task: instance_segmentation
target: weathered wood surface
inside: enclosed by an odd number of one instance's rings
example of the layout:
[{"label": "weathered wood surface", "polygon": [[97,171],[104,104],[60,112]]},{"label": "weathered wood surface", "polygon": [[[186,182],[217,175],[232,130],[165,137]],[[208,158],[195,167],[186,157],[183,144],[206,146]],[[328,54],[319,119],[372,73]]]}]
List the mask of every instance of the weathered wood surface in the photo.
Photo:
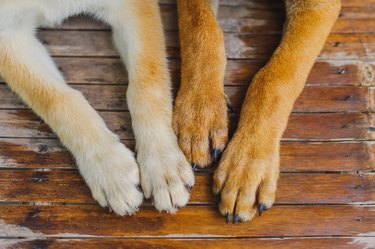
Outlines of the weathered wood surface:
[{"label": "weathered wood surface", "polygon": [[[75,56],[114,57],[118,57],[118,53],[116,52],[112,43],[110,32],[98,30],[92,31],[69,31],[63,30],[58,32],[45,30],[39,32],[39,38],[46,46],[50,54],[54,56]],[[331,34],[328,38],[326,43],[319,57],[321,59],[355,59],[370,60],[374,58],[375,54],[375,34]],[[277,46],[281,37],[279,34],[273,35],[265,35],[233,33],[226,33],[225,38],[227,57],[230,59],[264,59],[269,57]],[[179,51],[178,36],[177,32],[166,32],[166,37],[167,51],[170,58],[179,58]]]},{"label": "weathered wood surface", "polygon": [[[281,170],[286,172],[369,172],[375,169],[375,165],[373,153],[375,152],[375,144],[372,142],[359,142],[355,141],[341,142],[282,142],[281,147]],[[30,169],[34,168],[59,169],[71,169],[75,168],[73,160],[69,153],[61,145],[57,139],[23,138],[0,138],[0,142],[1,168],[7,168]],[[123,140],[124,144],[134,150],[134,140]]]},{"label": "weathered wood surface", "polygon": [[[308,140],[319,141],[342,140],[375,140],[375,135],[374,128],[375,113],[307,113],[305,114],[293,114],[290,116],[288,126],[283,136],[284,140],[298,140],[303,141]],[[56,137],[52,132],[46,123],[45,123],[32,112],[29,110],[0,110],[0,137],[8,137],[6,138],[17,137],[52,138]],[[121,112],[103,111],[99,113],[106,122],[109,128],[113,131],[118,134],[121,139],[132,139],[134,138],[131,126],[130,114],[127,112]],[[230,121],[234,127],[238,119],[237,115],[230,115]]]},{"label": "weathered wood surface", "polygon": [[[359,175],[349,174],[309,174],[283,173],[280,178],[276,204],[346,204],[350,203],[363,204],[375,203],[375,192],[372,191],[375,186],[375,176],[363,173]],[[77,171],[57,171],[35,170],[20,171],[8,170],[2,170],[0,177],[0,200],[5,200],[15,202],[54,202],[95,203],[88,188],[85,184]],[[196,184],[190,200],[190,204],[214,204],[211,188],[212,184],[212,175],[205,173],[196,174]]]},{"label": "weathered wood surface", "polygon": [[[222,6],[219,10],[218,16],[220,21],[221,26],[225,32],[238,32],[245,33],[268,34],[281,34],[284,20],[284,11],[282,8],[278,11],[267,8],[263,9],[258,9],[242,6]],[[371,33],[375,29],[375,25],[373,19],[375,16],[373,9],[365,9],[353,7],[347,7],[343,6],[340,16],[331,33],[346,33],[350,34],[355,33]],[[97,21],[87,22],[87,17],[78,16],[70,20],[58,27],[61,30],[108,30],[111,28],[103,23]],[[177,19],[176,6],[174,5],[161,5],[161,12],[164,23],[164,29],[167,31],[173,31],[178,29],[175,20]]]},{"label": "weathered wood surface", "polygon": [[[182,209],[175,215],[160,213],[152,207],[144,207],[135,215],[121,218],[108,212],[108,210],[96,206],[80,205],[41,205],[37,206],[8,204],[0,206],[0,219],[6,229],[3,235],[7,237],[37,237],[39,233],[48,236],[66,237],[77,236],[81,237],[90,236],[129,236],[134,237],[139,236],[166,237],[164,238],[177,237],[264,237],[273,236],[277,237],[286,236],[324,236],[328,234],[332,236],[359,236],[375,229],[375,216],[374,207],[364,206],[339,206],[335,205],[299,206],[276,206],[268,211],[261,217],[255,217],[251,224],[243,223],[235,225],[231,224],[226,225],[225,220],[213,206],[189,206]],[[10,227],[6,224],[15,226]]]},{"label": "weathered wood surface", "polygon": [[[275,207],[250,223],[234,225],[225,223],[214,206],[211,191],[213,167],[198,171],[189,206],[180,210],[177,215],[158,213],[147,201],[137,216],[120,218],[95,204],[87,187],[79,175],[72,157],[62,146],[46,124],[28,109],[0,78],[0,248],[192,248],[375,248],[375,93],[375,0],[343,0],[343,7],[339,18],[307,81],[307,85],[296,104],[281,145],[281,173]],[[85,16],[78,16],[67,21],[55,29],[42,29],[38,35],[47,48],[69,84],[82,92],[114,132],[133,150],[135,143],[125,98],[128,79],[126,71],[113,47],[109,26],[90,20]],[[219,21],[225,33],[228,62],[225,79],[225,90],[234,105],[235,113],[230,114],[231,134],[235,128],[246,89],[257,71],[265,64],[280,40],[284,17],[282,0],[220,0]],[[180,63],[175,0],[160,0],[172,76],[175,92],[179,85]]]},{"label": "weathered wood surface", "polygon": [[[128,80],[126,70],[118,58],[91,58],[79,57],[74,59],[62,57],[54,58],[57,65],[64,75],[68,83],[73,84],[98,84],[102,85],[113,84],[126,84]],[[375,61],[363,62],[356,60],[324,60],[316,62],[307,81],[307,85],[351,86],[375,86]],[[260,68],[265,64],[265,60],[229,60],[226,71],[225,80],[225,85],[230,86],[248,86],[251,79]],[[179,61],[171,59],[169,65],[176,87],[179,81],[180,67]]]},{"label": "weathered wood surface", "polygon": [[8,245],[15,249],[24,248],[48,248],[52,249],[81,247],[82,248],[112,248],[135,249],[140,249],[147,248],[151,249],[170,248],[190,249],[193,248],[220,249],[241,249],[245,246],[249,248],[253,248],[272,249],[276,248],[281,249],[300,248],[304,248],[308,245],[310,248],[319,249],[333,248],[342,249],[362,249],[374,242],[374,238],[362,237],[328,238],[291,238],[285,237],[278,239],[272,239],[268,240],[264,239],[236,239],[232,238],[226,239],[217,239],[213,238],[203,239],[130,239],[123,240],[119,239],[98,239],[94,240],[70,238],[72,239],[26,239],[0,240],[0,245]]},{"label": "weathered wood surface", "polygon": [[[374,106],[375,100],[375,89],[366,87],[344,86],[306,86],[303,92],[296,103],[294,108],[294,112],[341,112],[346,111],[369,112],[373,112],[375,108]],[[128,110],[125,98],[126,87],[122,85],[74,85],[73,88],[81,91],[93,107],[98,110],[110,110],[121,111]],[[0,85],[0,109],[28,109],[17,96],[5,85]],[[247,90],[247,86],[235,87],[229,86],[225,88],[225,92],[233,105],[233,109],[239,112]]]},{"label": "weathered wood surface", "polygon": [[[252,1],[246,0],[220,0],[220,5],[223,6],[235,6],[250,7],[256,9],[260,8],[261,9],[265,8],[268,9],[274,7],[279,8],[283,6],[283,2],[278,0],[250,0]],[[342,0],[342,6],[345,7],[362,7],[364,8],[375,7],[375,0]],[[164,4],[175,4],[177,0],[159,0],[159,3]]]}]

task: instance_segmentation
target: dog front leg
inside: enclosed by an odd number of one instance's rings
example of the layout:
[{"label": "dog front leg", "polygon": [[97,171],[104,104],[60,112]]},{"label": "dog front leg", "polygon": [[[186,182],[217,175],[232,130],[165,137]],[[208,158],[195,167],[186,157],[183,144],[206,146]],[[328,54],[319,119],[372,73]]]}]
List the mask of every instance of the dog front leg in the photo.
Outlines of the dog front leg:
[{"label": "dog front leg", "polygon": [[129,84],[127,94],[127,100],[132,119],[132,124],[136,140],[137,159],[140,168],[142,187],[146,198],[152,198],[155,207],[160,211],[175,212],[178,208],[187,204],[189,197],[189,192],[194,183],[194,176],[190,165],[186,160],[178,145],[177,138],[172,129],[172,112],[171,83],[167,65],[162,25],[157,2],[153,0],[127,1],[127,5],[113,10],[111,16],[115,43],[128,70],[129,78]]},{"label": "dog front leg", "polygon": [[216,161],[219,155],[224,149],[228,139],[227,99],[224,93],[224,87],[223,83],[226,64],[226,59],[223,33],[215,18],[218,5],[218,0],[178,0],[179,27],[182,65],[181,72],[181,85],[176,99],[173,120],[174,129],[179,139],[179,144],[189,161],[199,167],[206,167],[210,165],[212,161]]},{"label": "dog front leg", "polygon": [[260,215],[263,210],[271,207],[274,202],[277,181],[279,173],[279,143],[295,101],[301,92],[310,71],[334,23],[338,16],[341,4],[339,0],[286,0],[287,19],[283,37],[281,43],[274,53],[266,66],[260,70],[253,80],[248,90],[242,109],[237,131],[225,150],[221,161],[214,175],[214,186],[213,190],[220,200],[219,206],[221,214],[226,216],[227,220],[232,216],[233,222],[242,221],[247,221],[253,218],[258,208]]},{"label": "dog front leg", "polygon": [[[81,93],[71,88],[67,85],[45,49],[33,34],[33,28],[22,29],[19,23],[17,27],[11,27],[7,30],[0,32],[0,73],[8,84],[52,129],[58,136],[62,142],[72,153],[77,163],[80,172],[91,190],[93,197],[103,206],[108,206],[119,215],[131,214],[138,210],[138,206],[142,203],[143,196],[138,187],[140,183],[138,166],[133,155],[106,126],[104,122],[86,100]],[[26,22],[25,26],[34,21]]]}]

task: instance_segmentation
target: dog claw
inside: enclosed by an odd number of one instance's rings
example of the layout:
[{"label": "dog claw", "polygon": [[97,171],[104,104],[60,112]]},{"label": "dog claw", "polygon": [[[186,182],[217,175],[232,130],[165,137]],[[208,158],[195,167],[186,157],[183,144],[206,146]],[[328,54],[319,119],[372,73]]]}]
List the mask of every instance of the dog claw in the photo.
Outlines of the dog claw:
[{"label": "dog claw", "polygon": [[140,184],[139,183],[136,187],[139,192],[143,193],[142,188]]},{"label": "dog claw", "polygon": [[192,169],[195,173],[199,167],[199,165],[195,163],[193,163],[192,168]]},{"label": "dog claw", "polygon": [[213,153],[213,162],[216,163],[219,156],[221,152],[221,150],[217,149],[215,149]]},{"label": "dog claw", "polygon": [[216,206],[219,206],[221,198],[221,194],[219,193],[217,193],[215,197],[215,202]]},{"label": "dog claw", "polygon": [[227,106],[229,112],[231,113],[235,112],[234,111],[233,107],[231,103],[228,103]]},{"label": "dog claw", "polygon": [[186,184],[185,187],[188,191],[190,193],[192,190],[192,186],[190,186]]},{"label": "dog claw", "polygon": [[234,112],[233,105],[232,105],[230,100],[229,99],[227,95],[225,95],[225,98],[227,106],[229,112],[232,113]]},{"label": "dog claw", "polygon": [[233,218],[233,222],[231,223],[236,224],[240,219],[240,218],[238,214],[236,214]]},{"label": "dog claw", "polygon": [[260,217],[265,209],[266,211],[266,208],[264,204],[262,203],[260,205],[259,203],[258,209],[259,215]]},{"label": "dog claw", "polygon": [[226,223],[228,224],[230,219],[230,215],[228,211],[226,214]]}]

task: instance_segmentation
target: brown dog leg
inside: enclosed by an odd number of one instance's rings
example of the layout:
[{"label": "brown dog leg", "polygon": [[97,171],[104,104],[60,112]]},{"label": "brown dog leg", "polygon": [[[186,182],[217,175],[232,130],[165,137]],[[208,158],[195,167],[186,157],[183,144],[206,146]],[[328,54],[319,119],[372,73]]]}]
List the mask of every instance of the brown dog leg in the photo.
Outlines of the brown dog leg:
[{"label": "brown dog leg", "polygon": [[175,103],[175,107],[173,117],[173,123],[174,129],[179,139],[179,145],[190,162],[198,166],[203,167],[208,166],[212,161],[217,159],[218,154],[223,150],[227,142],[227,110],[223,84],[226,60],[223,34],[215,18],[218,0],[179,0],[178,5],[181,49],[182,63],[182,80],[180,89]]},{"label": "brown dog leg", "polygon": [[283,37],[281,43],[266,66],[260,70],[251,83],[242,109],[238,128],[233,138],[228,145],[214,175],[214,185],[213,190],[220,198],[220,213],[226,216],[227,221],[232,217],[234,223],[238,221],[247,221],[252,219],[256,213],[258,208],[260,214],[274,204],[276,187],[279,172],[279,147],[281,136],[284,131],[295,101],[301,92],[310,71],[339,13],[341,4],[339,0],[286,0],[287,19]]}]

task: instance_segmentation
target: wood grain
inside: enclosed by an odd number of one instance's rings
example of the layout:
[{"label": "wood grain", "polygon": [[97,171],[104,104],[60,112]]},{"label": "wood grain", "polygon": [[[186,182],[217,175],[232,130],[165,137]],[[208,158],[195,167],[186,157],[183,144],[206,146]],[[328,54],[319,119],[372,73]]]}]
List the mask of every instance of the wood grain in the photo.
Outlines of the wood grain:
[{"label": "wood grain", "polygon": [[[73,84],[99,84],[103,85],[112,84],[124,84],[128,82],[126,71],[119,58],[83,58],[56,57],[54,59],[58,67],[63,73],[68,83]],[[364,62],[353,60],[324,60],[322,61],[317,61],[314,66],[307,81],[307,85],[360,86],[375,86],[374,78],[375,61]],[[229,60],[226,71],[225,80],[225,85],[230,86],[248,86],[252,78],[259,69],[265,64],[265,60]],[[179,61],[175,59],[170,59],[169,65],[174,83],[176,89],[180,80],[180,65]]]},{"label": "wood grain", "polygon": [[[279,8],[283,6],[281,1],[275,0],[250,0],[252,1],[244,0],[220,0],[220,5],[223,6],[243,6],[254,8]],[[365,0],[367,1],[359,0],[342,0],[342,6],[345,7],[356,7],[371,8],[375,7],[375,0]],[[176,4],[176,0],[159,0],[159,3],[164,4]]]},{"label": "wood grain", "polygon": [[[342,112],[346,111],[357,112],[373,112],[375,109],[374,103],[375,95],[375,90],[367,87],[338,86],[306,86],[303,92],[296,102],[293,112]],[[81,91],[93,107],[98,110],[117,111],[127,111],[128,109],[126,102],[125,95],[127,87],[123,85],[74,85],[73,88]],[[30,109],[5,85],[0,85],[0,109]],[[239,113],[248,87],[246,86],[237,86],[239,87],[227,86],[224,90],[231,102],[235,111]]]},{"label": "wood grain", "polygon": [[[366,174],[357,175],[349,174],[307,174],[283,173],[280,178],[277,195],[276,204],[346,204],[375,203],[375,176]],[[7,202],[46,202],[69,203],[90,203],[95,204],[90,191],[77,171],[15,170],[0,170],[0,200]],[[196,181],[189,204],[214,204],[213,195],[211,190],[212,182],[212,175],[205,173],[196,174]]]},{"label": "wood grain", "polygon": [[[375,0],[342,0],[343,8],[330,36],[307,81],[307,86],[296,104],[281,145],[281,174],[275,207],[246,224],[227,225],[214,206],[211,191],[213,167],[196,173],[196,182],[189,205],[174,215],[159,213],[147,202],[136,216],[119,217],[100,207],[92,200],[90,191],[78,173],[71,155],[65,150],[45,123],[33,113],[0,81],[0,248],[228,248],[373,248],[375,244],[375,118],[374,113],[375,59]],[[102,23],[89,20],[86,16],[78,16],[69,19],[56,29],[39,30],[38,35],[53,57],[69,84],[83,93],[104,119],[112,130],[122,138],[122,142],[134,150],[134,142],[130,119],[124,96],[128,81],[127,73],[112,45],[110,28]],[[225,33],[228,62],[225,79],[225,89],[235,108],[235,113],[230,114],[231,134],[235,128],[244,94],[253,76],[267,61],[279,42],[285,16],[281,0],[220,0],[219,21]],[[178,89],[180,78],[180,67],[175,0],[160,0],[174,90]]]},{"label": "wood grain", "polygon": [[[288,125],[283,137],[284,140],[299,140],[303,141],[308,140],[314,141],[345,140],[371,140],[375,139],[375,133],[373,130],[375,117],[373,113],[315,113],[308,113],[304,114],[291,114]],[[53,138],[57,137],[51,131],[47,124],[46,124],[32,112],[28,110],[0,110],[0,137],[8,138],[17,137],[23,138],[27,137],[40,138]],[[107,111],[99,113],[106,122],[109,128],[114,132],[119,135],[121,139],[132,139],[134,138],[131,126],[130,116],[128,112],[114,112]],[[237,115],[230,115],[232,127],[236,124],[238,119]]]},{"label": "wood grain", "polygon": [[[39,32],[39,38],[46,46],[50,54],[54,56],[71,56],[80,57],[84,56],[105,57],[119,57],[112,44],[110,31],[87,31],[83,32],[77,31],[67,31],[63,30],[58,32],[45,30]],[[372,59],[375,55],[375,35],[369,34],[352,34],[348,35],[342,34],[330,34],[319,58],[328,59]],[[269,58],[278,44],[280,39],[280,35],[261,35],[230,33],[226,33],[225,38],[227,57],[231,59],[252,59]],[[167,50],[169,57],[178,58],[179,54],[178,36],[176,32],[166,32],[166,38]]]},{"label": "wood grain", "polygon": [[20,239],[0,240],[0,245],[11,245],[13,249],[28,248],[47,248],[51,249],[68,248],[112,248],[135,249],[141,249],[145,248],[154,249],[166,248],[170,249],[174,248],[185,249],[197,248],[214,249],[241,249],[245,246],[251,248],[274,249],[306,248],[323,249],[329,248],[346,249],[363,249],[366,244],[375,243],[374,238],[364,237],[332,238],[284,238],[261,238],[245,239],[241,238],[237,239],[232,238],[226,239],[215,239],[211,238],[205,239],[127,239],[109,239],[102,238],[86,240],[72,238],[66,239]]},{"label": "wood grain", "polygon": [[[278,9],[267,8],[263,9],[240,6],[222,6],[218,10],[218,20],[224,32],[232,33],[235,32],[259,34],[281,34],[285,17],[285,12],[282,8]],[[375,16],[373,9],[350,7],[343,7],[339,18],[332,30],[332,33],[350,34],[359,33],[371,33],[375,28],[373,20]],[[110,30],[109,26],[94,20],[90,20],[85,16],[78,16],[69,19],[56,28],[59,30]],[[174,31],[178,29],[176,20],[177,20],[176,5],[161,5],[161,13],[165,31]]]},{"label": "wood grain", "polygon": [[368,206],[274,206],[261,217],[256,217],[251,223],[231,224],[226,225],[225,220],[214,207],[199,206],[187,207],[180,209],[177,216],[158,212],[152,207],[145,207],[136,215],[124,217],[120,217],[100,207],[75,205],[71,206],[17,205],[0,205],[0,218],[3,224],[2,237],[29,237],[46,236],[69,237],[76,236],[80,237],[95,236],[140,236],[155,236],[167,238],[176,237],[193,237],[198,238],[207,237],[264,237],[272,236],[276,237],[285,236],[325,236],[329,234],[333,236],[357,236],[375,231],[375,216],[374,207]]},{"label": "wood grain", "polygon": [[[373,155],[375,151],[375,144],[372,142],[281,142],[281,169],[286,172],[369,172],[375,169],[375,159]],[[71,155],[62,146],[57,139],[21,138],[0,138],[0,168],[29,169],[35,168],[58,169],[75,169],[75,164]],[[134,140],[122,140],[127,146],[134,150]]]}]

